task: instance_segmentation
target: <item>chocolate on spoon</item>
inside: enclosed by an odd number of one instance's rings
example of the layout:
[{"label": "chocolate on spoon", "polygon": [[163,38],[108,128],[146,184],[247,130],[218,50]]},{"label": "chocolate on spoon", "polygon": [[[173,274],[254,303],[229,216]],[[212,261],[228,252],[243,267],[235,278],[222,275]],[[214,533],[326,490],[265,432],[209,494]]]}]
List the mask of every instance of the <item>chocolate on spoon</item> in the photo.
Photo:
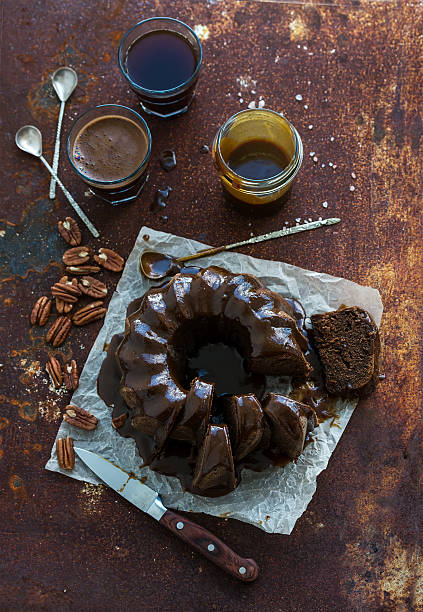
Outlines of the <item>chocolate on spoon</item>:
[{"label": "chocolate on spoon", "polygon": [[181,264],[195,259],[209,256],[246,245],[269,240],[300,232],[314,229],[328,225],[333,225],[340,222],[340,218],[329,218],[321,220],[310,222],[286,228],[250,238],[246,240],[226,245],[204,249],[193,254],[182,257],[176,258],[170,255],[164,254],[149,250],[142,253],[140,257],[139,267],[142,274],[152,280],[159,280],[171,274],[175,274],[181,270]]}]

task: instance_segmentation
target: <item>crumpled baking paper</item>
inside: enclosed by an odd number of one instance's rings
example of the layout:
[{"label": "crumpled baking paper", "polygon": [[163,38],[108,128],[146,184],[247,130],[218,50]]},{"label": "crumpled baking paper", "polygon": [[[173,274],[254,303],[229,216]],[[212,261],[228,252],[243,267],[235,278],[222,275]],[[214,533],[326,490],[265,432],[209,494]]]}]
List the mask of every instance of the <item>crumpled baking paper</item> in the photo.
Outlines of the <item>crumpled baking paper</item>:
[{"label": "crumpled baking paper", "polygon": [[[346,427],[357,402],[348,400],[338,400],[336,407],[337,418],[323,422],[313,433],[314,442],[307,446],[296,463],[290,463],[284,467],[271,467],[259,473],[243,469],[241,483],[232,493],[217,499],[206,498],[183,492],[178,479],[161,475],[141,466],[142,462],[133,439],[123,439],[111,426],[110,410],[98,396],[96,386],[98,373],[105,355],[103,348],[115,333],[123,331],[127,305],[134,299],[142,295],[153,284],[141,275],[138,268],[140,253],[147,248],[177,256],[185,255],[208,247],[200,242],[142,227],[109,306],[104,324],[95,341],[81,375],[79,387],[72,397],[72,403],[82,407],[99,418],[97,430],[87,432],[62,422],[57,437],[72,436],[76,445],[94,451],[139,477],[146,476],[146,483],[160,493],[165,506],[180,510],[198,512],[233,518],[250,523],[268,532],[290,534],[297,520],[306,509],[316,489],[316,478],[327,466],[329,459]],[[225,267],[232,271],[253,274],[263,280],[268,287],[286,297],[294,297],[302,303],[308,316],[338,308],[341,304],[360,306],[370,312],[379,327],[383,308],[379,292],[373,288],[361,286],[345,279],[307,270],[280,262],[263,260],[234,252],[228,252],[199,260],[200,266],[215,265]],[[54,445],[46,468],[86,482],[97,484],[101,482],[77,456],[74,471],[62,471],[59,467]],[[282,393],[290,391],[286,383],[273,379],[271,388]],[[147,243],[142,237],[147,234],[151,237]]]}]

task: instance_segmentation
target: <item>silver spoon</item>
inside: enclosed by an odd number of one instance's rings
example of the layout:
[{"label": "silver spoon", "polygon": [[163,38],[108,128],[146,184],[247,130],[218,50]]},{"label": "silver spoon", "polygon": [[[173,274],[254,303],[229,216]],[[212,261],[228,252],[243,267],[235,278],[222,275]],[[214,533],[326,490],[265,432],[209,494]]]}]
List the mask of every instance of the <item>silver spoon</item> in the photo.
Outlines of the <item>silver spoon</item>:
[{"label": "silver spoon", "polygon": [[171,273],[177,273],[181,268],[180,264],[195,259],[212,255],[246,245],[265,241],[301,232],[339,223],[341,218],[329,218],[285,228],[254,237],[238,242],[217,247],[214,247],[197,252],[193,254],[177,258],[164,254],[153,251],[145,251],[141,254],[139,264],[140,271],[148,278],[152,280],[158,280],[164,278]]},{"label": "silver spoon", "polygon": [[[60,150],[60,139],[61,129],[65,106],[66,102],[73,92],[77,85],[78,80],[76,72],[72,68],[66,67],[62,67],[55,71],[52,77],[52,83],[58,97],[61,102],[57,126],[55,149],[54,154],[52,168],[57,175]],[[50,199],[54,199],[56,194],[56,179],[52,176],[50,184]]]},{"label": "silver spoon", "polygon": [[99,237],[99,233],[62,183],[51,167],[42,155],[42,135],[38,128],[34,126],[27,125],[20,128],[15,135],[15,141],[17,146],[24,151],[39,158],[54,178],[75,211],[95,238]]}]

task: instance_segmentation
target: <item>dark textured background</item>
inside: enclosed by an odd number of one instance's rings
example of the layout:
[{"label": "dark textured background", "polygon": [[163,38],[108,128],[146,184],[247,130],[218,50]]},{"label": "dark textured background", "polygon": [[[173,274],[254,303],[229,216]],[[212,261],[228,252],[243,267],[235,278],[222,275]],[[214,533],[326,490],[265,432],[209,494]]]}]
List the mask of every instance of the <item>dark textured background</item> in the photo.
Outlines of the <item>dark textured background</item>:
[{"label": "dark textured background", "polygon": [[[1,47],[2,153],[0,261],[1,269],[1,444],[0,609],[5,610],[331,610],[423,610],[422,523],[421,337],[422,327],[422,97],[423,6],[420,2],[370,1],[303,3],[207,1],[48,1],[4,0]],[[43,368],[48,354],[41,329],[29,329],[28,315],[35,298],[47,292],[60,273],[64,244],[56,232],[56,222],[71,210],[59,190],[56,202],[48,200],[49,177],[39,162],[14,148],[15,129],[28,122],[38,125],[44,134],[46,158],[51,158],[59,105],[48,79],[60,64],[75,68],[81,81],[65,110],[64,135],[77,114],[98,103],[117,102],[137,108],[136,100],[121,77],[116,64],[116,50],[122,34],[139,19],[163,13],[209,29],[209,37],[204,42],[204,63],[195,103],[187,115],[169,122],[147,119],[153,133],[152,177],[139,202],[114,210],[84,194],[86,188],[73,176],[62,147],[60,175],[101,231],[102,243],[127,256],[142,223],[216,244],[277,228],[300,217],[341,216],[342,225],[244,249],[248,253],[346,277],[379,288],[386,308],[382,326],[386,379],[371,397],[359,405],[325,472],[319,477],[316,495],[290,537],[266,534],[240,522],[199,515],[197,519],[246,556],[252,556],[261,564],[261,576],[253,585],[239,585],[107,489],[83,484],[43,470],[67,399],[49,391]],[[261,95],[267,107],[284,112],[300,130],[305,146],[304,164],[289,202],[274,216],[259,219],[243,216],[225,205],[210,157],[199,152],[226,118]],[[59,353],[76,358],[81,368],[101,324],[75,330]],[[156,187],[173,186],[165,222],[148,209]],[[177,152],[178,168],[167,176],[158,164],[158,152],[170,145]],[[241,76],[257,81],[246,89],[236,80]],[[110,273],[106,280],[111,291],[118,278]],[[84,243],[95,244],[84,231]],[[314,150],[318,164],[308,155]]]}]

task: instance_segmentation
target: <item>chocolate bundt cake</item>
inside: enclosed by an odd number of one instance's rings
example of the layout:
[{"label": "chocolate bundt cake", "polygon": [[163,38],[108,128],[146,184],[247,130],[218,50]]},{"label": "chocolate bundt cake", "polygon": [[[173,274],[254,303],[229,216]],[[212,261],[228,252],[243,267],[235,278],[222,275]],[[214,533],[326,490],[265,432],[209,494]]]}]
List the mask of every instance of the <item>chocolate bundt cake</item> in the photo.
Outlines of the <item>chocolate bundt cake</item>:
[{"label": "chocolate bundt cake", "polygon": [[380,342],[378,329],[370,314],[361,308],[355,307],[342,308],[336,311],[311,316],[314,341],[323,368],[326,387],[329,393],[346,397],[357,396],[364,396],[373,390],[378,378],[378,373],[380,350]]},{"label": "chocolate bundt cake", "polygon": [[[253,374],[294,376],[305,381],[311,369],[304,355],[309,343],[297,325],[292,306],[282,297],[266,288],[262,282],[252,275],[232,273],[222,268],[210,267],[195,273],[179,272],[164,286],[151,289],[128,307],[125,333],[113,338],[99,376],[98,391],[108,405],[113,407],[113,417],[128,414],[119,430],[122,435],[134,438],[144,462],[158,471],[179,476],[184,488],[200,495],[213,496],[226,494],[237,486],[244,459],[257,450],[273,446],[289,447],[275,418],[277,399],[273,398],[268,417],[257,396],[251,393],[217,397],[212,382],[206,382],[199,377],[187,378],[187,364],[191,355],[204,345],[221,343],[235,347],[244,360],[245,369]],[[295,448],[303,446],[307,426],[301,427],[306,410],[298,409],[296,414],[301,441]],[[295,451],[289,454],[295,458],[300,454]]]}]

